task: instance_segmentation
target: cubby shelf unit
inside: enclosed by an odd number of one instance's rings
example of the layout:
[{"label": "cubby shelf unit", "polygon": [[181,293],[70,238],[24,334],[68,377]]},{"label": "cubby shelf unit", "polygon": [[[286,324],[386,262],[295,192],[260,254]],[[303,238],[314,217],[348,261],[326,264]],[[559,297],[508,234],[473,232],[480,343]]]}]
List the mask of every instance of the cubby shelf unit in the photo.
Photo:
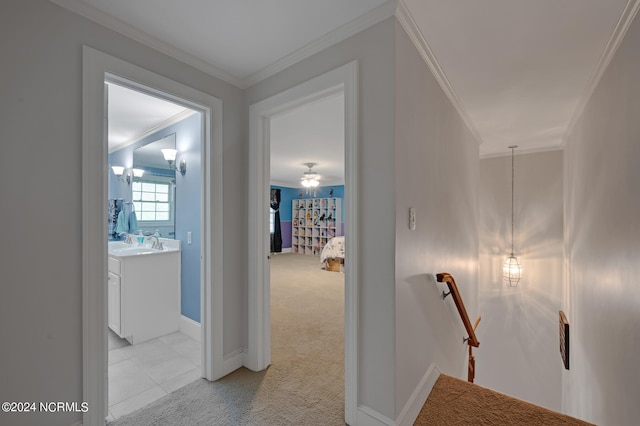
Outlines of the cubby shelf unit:
[{"label": "cubby shelf unit", "polygon": [[342,215],[341,208],[341,198],[314,198],[312,199],[300,199],[292,201],[292,252],[295,253],[309,255],[320,255],[322,249],[332,237],[342,235],[341,222]]}]

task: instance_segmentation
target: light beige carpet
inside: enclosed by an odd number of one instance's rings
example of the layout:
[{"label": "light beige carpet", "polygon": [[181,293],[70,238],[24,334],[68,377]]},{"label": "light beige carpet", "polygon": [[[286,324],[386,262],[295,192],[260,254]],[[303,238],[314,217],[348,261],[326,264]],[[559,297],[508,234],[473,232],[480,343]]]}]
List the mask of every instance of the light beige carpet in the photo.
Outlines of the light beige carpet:
[{"label": "light beige carpet", "polygon": [[272,364],[266,371],[255,373],[243,368],[213,383],[201,379],[174,392],[146,407],[112,422],[114,426],[145,425],[344,425],[344,274],[322,270],[319,257],[294,254],[280,254],[272,256],[271,265]]},{"label": "light beige carpet", "polygon": [[566,426],[573,425],[587,426],[591,424],[511,397],[468,382],[444,375],[440,375],[433,388],[414,425],[445,426],[453,426],[470,425],[477,426],[496,425],[523,426],[562,425]]}]

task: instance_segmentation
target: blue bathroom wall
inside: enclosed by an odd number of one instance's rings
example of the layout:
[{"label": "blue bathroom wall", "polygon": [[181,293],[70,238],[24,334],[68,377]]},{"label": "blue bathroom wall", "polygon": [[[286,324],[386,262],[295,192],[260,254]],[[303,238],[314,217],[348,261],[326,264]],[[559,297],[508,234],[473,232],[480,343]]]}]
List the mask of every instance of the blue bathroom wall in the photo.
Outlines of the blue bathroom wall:
[{"label": "blue bathroom wall", "polygon": [[[179,173],[175,173],[176,185],[175,236],[166,235],[162,232],[162,236],[181,240],[182,255],[181,270],[181,314],[195,321],[200,323],[200,288],[201,206],[201,144],[203,140],[201,114],[194,114],[181,121],[163,129],[117,151],[110,153],[108,157],[109,165],[109,198],[122,198],[126,201],[131,201],[131,187],[117,178],[111,170],[111,165],[120,165],[130,169],[133,165],[133,151],[137,148],[175,133],[176,137],[176,148],[178,152],[178,161],[184,157],[187,161],[187,171],[184,177]],[[192,234],[192,244],[187,243],[187,232]]]},{"label": "blue bathroom wall", "polygon": [[[195,114],[175,125],[180,127],[173,130],[176,134],[176,148],[179,154],[178,159],[185,157],[187,162],[187,172],[183,177],[180,173],[176,173],[177,188],[176,195],[176,233],[175,238],[182,241],[182,270],[181,311],[183,315],[195,321],[200,323],[201,269],[201,244],[202,238],[201,231],[202,157],[201,146],[203,139],[201,114]],[[190,245],[187,236],[190,231],[192,236]]]},{"label": "blue bathroom wall", "polygon": [[[281,189],[280,217],[281,221],[282,241],[282,245],[283,249],[287,248],[291,248],[292,220],[292,200],[297,199],[322,198],[329,198],[329,193],[333,188],[333,193],[332,197],[341,199],[342,211],[341,225],[342,229],[342,235],[344,235],[344,185],[326,186],[321,186],[312,191],[307,194],[305,188],[295,188],[271,185],[271,188]],[[314,198],[314,192],[316,196]]]}]

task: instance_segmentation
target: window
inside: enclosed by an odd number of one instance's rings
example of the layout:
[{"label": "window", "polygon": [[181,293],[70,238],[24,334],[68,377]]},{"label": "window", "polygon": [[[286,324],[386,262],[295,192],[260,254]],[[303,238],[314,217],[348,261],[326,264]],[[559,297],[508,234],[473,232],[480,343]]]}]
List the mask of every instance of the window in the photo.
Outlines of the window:
[{"label": "window", "polygon": [[172,221],[171,212],[173,211],[172,206],[173,201],[171,183],[165,182],[143,181],[136,181],[132,183],[132,194],[133,202],[137,217],[139,221],[164,222]]}]

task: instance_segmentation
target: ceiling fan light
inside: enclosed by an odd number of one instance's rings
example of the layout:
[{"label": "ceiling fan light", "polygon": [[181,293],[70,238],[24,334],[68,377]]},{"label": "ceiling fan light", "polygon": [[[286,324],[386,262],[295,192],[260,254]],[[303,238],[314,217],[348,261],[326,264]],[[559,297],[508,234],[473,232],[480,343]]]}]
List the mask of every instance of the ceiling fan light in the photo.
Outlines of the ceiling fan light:
[{"label": "ceiling fan light", "polygon": [[317,187],[319,184],[319,180],[320,176],[311,169],[317,163],[304,163],[310,169],[304,172],[301,180],[301,184],[306,188]]}]

